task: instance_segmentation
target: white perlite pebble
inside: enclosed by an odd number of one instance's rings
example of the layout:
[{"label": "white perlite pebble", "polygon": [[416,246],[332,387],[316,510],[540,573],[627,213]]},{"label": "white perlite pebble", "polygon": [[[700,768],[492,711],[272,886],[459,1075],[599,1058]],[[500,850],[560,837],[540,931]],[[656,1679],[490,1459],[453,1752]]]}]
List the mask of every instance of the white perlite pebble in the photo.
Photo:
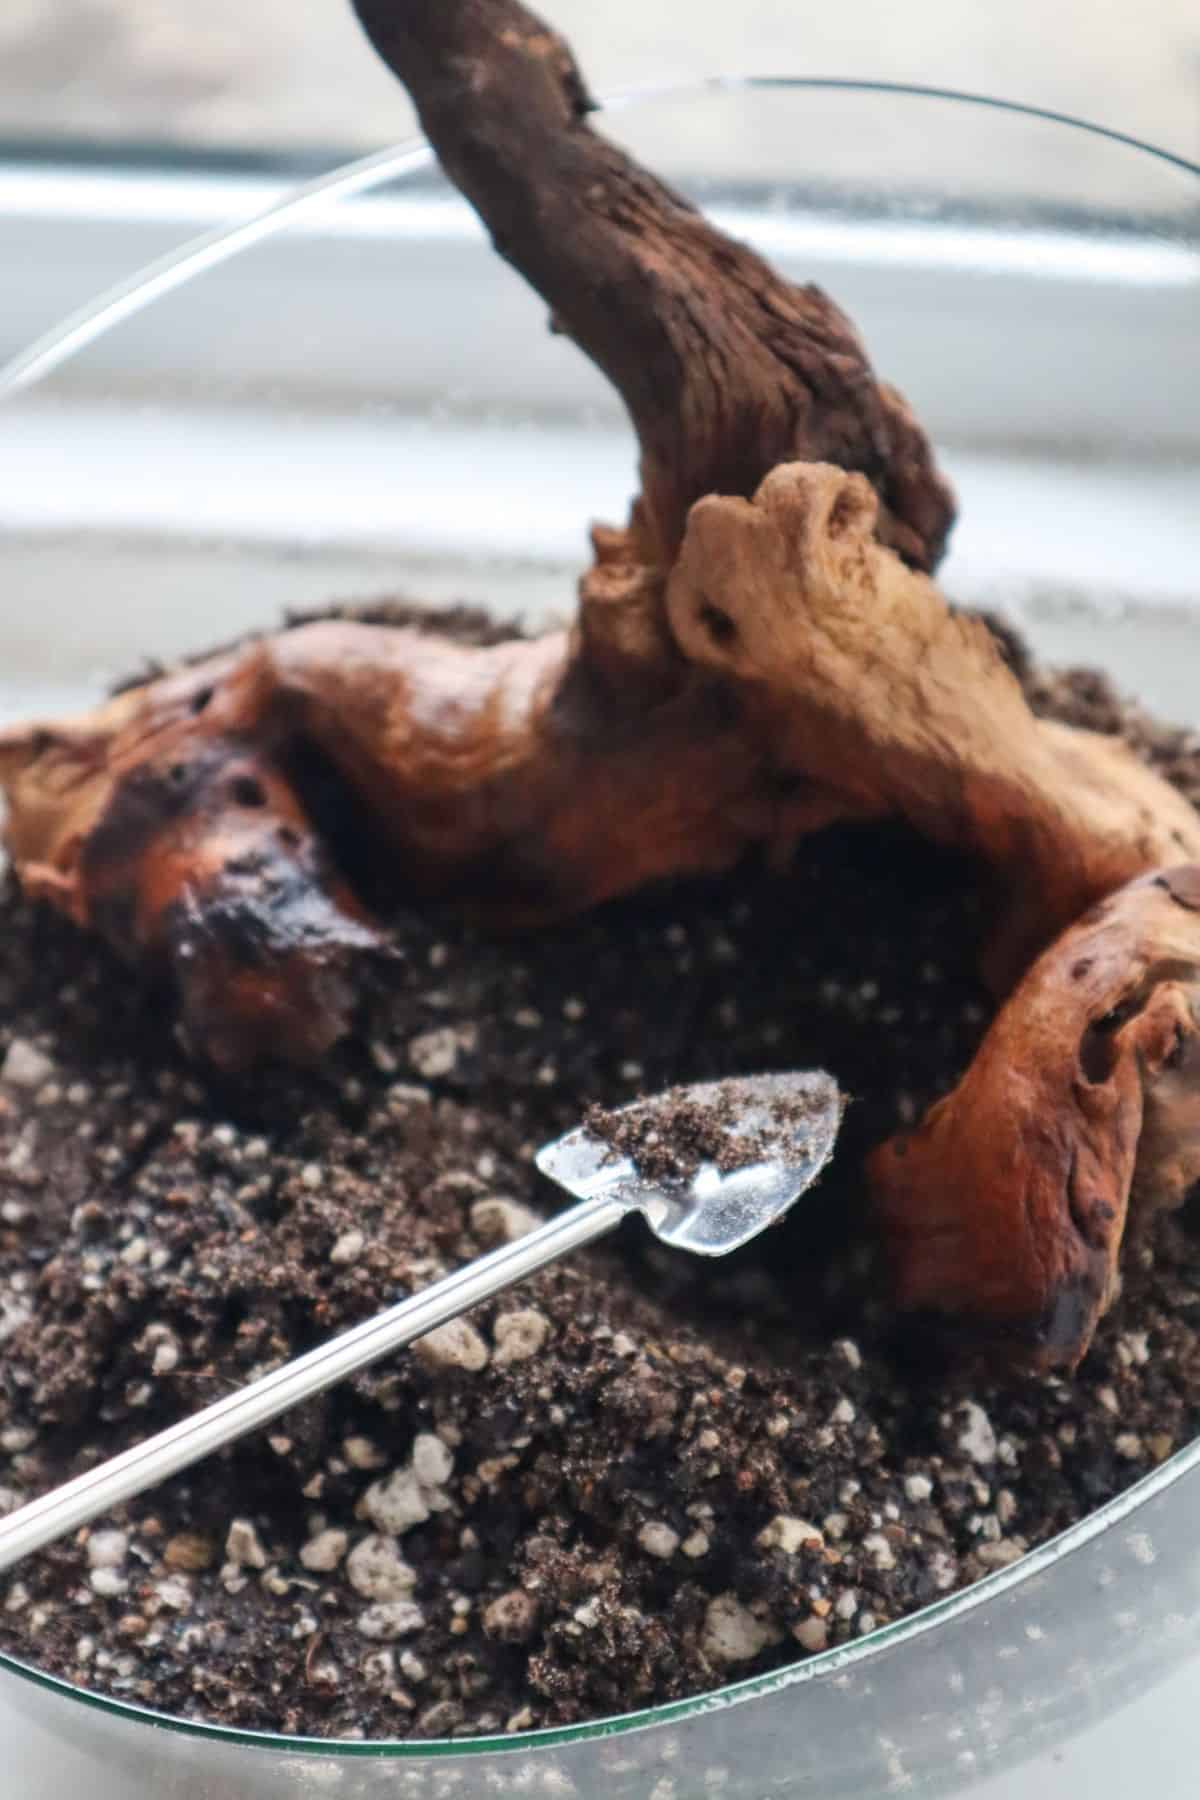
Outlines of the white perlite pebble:
[{"label": "white perlite pebble", "polygon": [[177,1612],[186,1612],[192,1604],[193,1594],[192,1584],[188,1577],[181,1573],[175,1573],[154,1584],[154,1592],[161,1604]]},{"label": "white perlite pebble", "polygon": [[89,1575],[89,1583],[94,1592],[102,1597],[111,1598],[125,1593],[129,1587],[127,1578],[118,1568],[101,1566],[92,1569]]},{"label": "white perlite pebble", "polygon": [[853,1618],[858,1609],[858,1595],[857,1590],[851,1588],[844,1591],[837,1599],[834,1610],[840,1619],[848,1621]]},{"label": "white perlite pebble", "polygon": [[649,1521],[641,1528],[637,1540],[641,1548],[648,1554],[664,1559],[669,1559],[680,1545],[680,1535],[664,1521]]},{"label": "white perlite pebble", "polygon": [[478,1372],[488,1364],[490,1353],[487,1345],[477,1330],[465,1319],[456,1319],[436,1328],[414,1342],[413,1348],[426,1364],[435,1368],[458,1368],[470,1372]]},{"label": "white perlite pebble", "polygon": [[441,1437],[434,1433],[420,1433],[414,1440],[411,1460],[414,1473],[423,1488],[438,1487],[449,1479],[454,1467],[454,1454]]},{"label": "white perlite pebble", "polygon": [[756,1543],[762,1549],[778,1549],[788,1554],[794,1554],[806,1547],[817,1549],[824,1547],[824,1538],[820,1529],[804,1519],[788,1515],[776,1515],[757,1536]]},{"label": "white perlite pebble", "polygon": [[958,1414],[963,1422],[963,1428],[957,1440],[958,1448],[977,1463],[986,1465],[995,1462],[997,1451],[997,1441],[995,1431],[984,1409],[973,1401],[965,1401],[957,1408]]},{"label": "white perlite pebble", "polygon": [[543,1223],[543,1219],[529,1208],[516,1201],[500,1197],[490,1197],[477,1201],[470,1209],[470,1220],[472,1231],[484,1243],[511,1242],[525,1235]]},{"label": "white perlite pebble", "polygon": [[731,1592],[713,1598],[707,1609],[702,1638],[702,1649],[711,1660],[723,1663],[733,1663],[752,1659],[771,1643],[778,1641],[778,1633],[743,1606]]},{"label": "white perlite pebble", "polygon": [[431,1514],[448,1510],[452,1502],[440,1484],[449,1478],[454,1466],[453,1452],[437,1433],[419,1433],[414,1442],[410,1462],[369,1487],[358,1503],[358,1515],[369,1519],[384,1535],[396,1537],[428,1519]]},{"label": "white perlite pebble", "polygon": [[917,1474],[906,1476],[904,1482],[904,1490],[908,1500],[915,1503],[923,1502],[931,1498],[933,1491],[933,1482],[928,1476]]},{"label": "white perlite pebble", "polygon": [[380,1602],[390,1602],[407,1598],[415,1587],[417,1578],[414,1570],[404,1561],[395,1545],[390,1539],[377,1535],[371,1535],[364,1538],[351,1552],[346,1565],[347,1576],[352,1587],[365,1598]]},{"label": "white perlite pebble", "polygon": [[386,1096],[389,1110],[398,1116],[406,1116],[414,1111],[430,1108],[432,1104],[432,1098],[428,1089],[413,1084],[401,1083],[394,1083],[389,1086]]},{"label": "white perlite pebble", "polygon": [[887,1537],[881,1532],[867,1535],[863,1540],[863,1548],[871,1558],[876,1568],[882,1570],[894,1569],[896,1565],[895,1557],[892,1546]]},{"label": "white perlite pebble", "polygon": [[681,1548],[682,1552],[690,1558],[698,1559],[706,1555],[710,1547],[710,1541],[708,1536],[702,1529],[697,1529],[682,1541]]},{"label": "white perlite pebble", "polygon": [[33,1316],[32,1310],[25,1301],[17,1296],[2,1294],[0,1298],[0,1343],[5,1340],[28,1323]]},{"label": "white perlite pebble", "polygon": [[331,1528],[318,1532],[300,1549],[299,1558],[304,1567],[315,1572],[328,1572],[337,1568],[346,1553],[349,1541],[348,1534],[343,1530]]},{"label": "white perlite pebble", "polygon": [[230,1525],[226,1538],[225,1551],[228,1561],[241,1568],[265,1569],[267,1565],[267,1556],[256,1529],[250,1521],[236,1518]]},{"label": "white perlite pebble", "polygon": [[329,1257],[330,1262],[339,1265],[346,1265],[354,1263],[362,1253],[366,1243],[365,1235],[361,1230],[353,1229],[341,1234],[332,1247]]},{"label": "white perlite pebble", "polygon": [[87,1555],[90,1568],[95,1569],[120,1567],[125,1561],[128,1553],[129,1541],[127,1533],[117,1530],[102,1530],[91,1534],[87,1544]]},{"label": "white perlite pebble", "polygon": [[549,1320],[541,1312],[527,1307],[498,1315],[494,1323],[493,1334],[496,1346],[494,1361],[496,1366],[506,1366],[515,1362],[528,1360],[540,1352],[546,1342],[550,1328]]},{"label": "white perlite pebble", "polygon": [[360,1671],[372,1687],[388,1690],[394,1685],[395,1675],[395,1654],[390,1650],[379,1650],[365,1654],[360,1664]]},{"label": "white perlite pebble", "polygon": [[398,1470],[369,1486],[360,1503],[360,1511],[385,1535],[398,1536],[429,1519],[431,1510],[413,1468],[407,1467]]},{"label": "white perlite pebble", "polygon": [[32,1164],[36,1137],[36,1125],[31,1123],[26,1126],[19,1139],[10,1151],[6,1159],[5,1166],[14,1175]]},{"label": "white perlite pebble", "polygon": [[456,1067],[460,1050],[463,1046],[462,1034],[454,1028],[442,1027],[418,1035],[409,1042],[408,1049],[409,1060],[418,1073],[426,1079],[430,1080],[449,1075]]},{"label": "white perlite pebble", "polygon": [[420,1607],[412,1600],[403,1599],[373,1605],[360,1614],[356,1622],[358,1632],[366,1638],[379,1641],[392,1641],[422,1629],[425,1623],[425,1617]]},{"label": "white perlite pebble", "polygon": [[952,1553],[943,1549],[937,1549],[931,1553],[928,1563],[929,1572],[937,1589],[944,1592],[954,1588],[958,1578],[958,1564]]},{"label": "white perlite pebble", "polygon": [[35,1089],[44,1085],[54,1073],[55,1066],[52,1060],[35,1046],[24,1039],[16,1038],[11,1043],[0,1067],[0,1079],[10,1085],[27,1089]]},{"label": "white perlite pebble", "polygon": [[381,1468],[386,1465],[387,1458],[373,1441],[365,1436],[355,1435],[343,1440],[342,1449],[347,1462],[353,1467],[363,1470],[371,1470]]}]

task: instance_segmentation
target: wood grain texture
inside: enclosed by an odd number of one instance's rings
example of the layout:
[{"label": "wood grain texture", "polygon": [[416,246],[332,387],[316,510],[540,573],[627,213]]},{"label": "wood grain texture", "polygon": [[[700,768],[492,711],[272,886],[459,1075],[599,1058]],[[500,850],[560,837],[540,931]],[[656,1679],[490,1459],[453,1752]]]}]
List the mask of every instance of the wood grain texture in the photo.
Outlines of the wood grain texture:
[{"label": "wood grain texture", "polygon": [[955,503],[924,435],[899,393],[877,380],[852,324],[820,288],[785,283],[758,254],[712,227],[694,208],[589,126],[592,102],[569,49],[558,35],[515,0],[354,0],[355,9],[378,52],[406,85],[443,168],[480,214],[498,251],[546,299],[556,326],[571,336],[621,393],[640,441],[645,560],[671,563],[692,501],[707,493],[750,496],[772,466],[792,460],[828,461],[865,473],[881,496],[880,534],[916,567],[936,567],[952,522]]}]

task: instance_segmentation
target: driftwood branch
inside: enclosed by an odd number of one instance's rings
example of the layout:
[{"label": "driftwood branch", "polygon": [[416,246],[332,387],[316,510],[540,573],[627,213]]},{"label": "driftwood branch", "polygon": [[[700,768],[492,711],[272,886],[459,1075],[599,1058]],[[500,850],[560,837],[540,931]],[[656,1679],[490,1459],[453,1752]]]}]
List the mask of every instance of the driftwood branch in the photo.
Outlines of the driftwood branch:
[{"label": "driftwood branch", "polygon": [[773,466],[790,461],[827,461],[865,474],[880,494],[882,538],[917,568],[935,567],[953,518],[953,495],[937,471],[927,441],[899,394],[877,381],[851,323],[818,288],[785,283],[757,254],[713,228],[696,210],[589,127],[592,102],[568,46],[539,19],[512,0],[354,0],[355,10],[378,51],[407,87],[442,166],[488,225],[495,247],[547,301],[556,325],[574,339],[622,395],[642,449],[641,560],[670,566],[692,501],[708,493],[750,496]]},{"label": "driftwood branch", "polygon": [[1118,1287],[1118,1255],[1130,1206],[1144,1211],[1179,1205],[1200,1175],[1200,867],[1194,864],[1142,878],[1091,910],[1036,962],[1001,1011],[961,1085],[931,1111],[915,1134],[894,1140],[876,1154],[871,1172],[901,1304],[961,1319],[1038,1363],[1074,1365]]},{"label": "driftwood branch", "polygon": [[895,818],[973,855],[994,884],[998,925],[988,964],[998,993],[1019,982],[962,1085],[909,1142],[882,1150],[872,1170],[902,1303],[964,1313],[1041,1360],[1075,1361],[1112,1292],[1127,1204],[1175,1198],[1191,1178],[1193,878],[1177,874],[1117,892],[1147,871],[1200,862],[1200,820],[1176,793],[1113,741],[1034,719],[986,627],[953,611],[930,580],[953,510],[925,438],[893,391],[877,382],[849,323],[817,289],[791,287],[590,129],[583,86],[565,45],[512,0],[358,0],[363,23],[410,89],[445,167],[484,216],[496,243],[623,395],[642,449],[642,493],[626,529],[597,528],[572,632],[476,649],[413,630],[332,621],[287,631],[134,689],[84,717],[0,733],[9,850],[23,884],[135,958],[171,971],[193,1044],[229,1068],[268,1055],[315,1056],[349,1027],[356,959],[385,950],[388,904],[413,897],[457,903],[495,926],[537,926],[659,877],[728,868],[752,843],[782,854],[832,820]]},{"label": "driftwood branch", "polygon": [[1041,947],[1089,906],[1146,868],[1200,855],[1200,822],[1187,804],[1118,744],[1033,719],[986,626],[952,612],[929,579],[907,568],[874,538],[877,499],[865,479],[825,465],[791,464],[772,472],[752,502],[711,497],[695,505],[665,594],[665,636],[646,627],[644,571],[601,561],[586,582],[576,632],[476,649],[415,631],[339,622],[306,625],[126,693],[82,720],[41,724],[0,735],[0,775],[10,803],[9,844],[25,885],[135,955],[167,959],[185,996],[185,1019],[199,1049],[229,1065],[271,1052],[311,1055],[347,1027],[347,959],[380,941],[366,917],[353,852],[321,841],[311,821],[314,775],[336,782],[370,847],[372,893],[457,901],[495,925],[532,927],[661,877],[725,869],[753,842],[783,853],[805,834],[841,818],[904,818],[926,836],[967,849],[993,871],[1003,897],[1000,948]]}]

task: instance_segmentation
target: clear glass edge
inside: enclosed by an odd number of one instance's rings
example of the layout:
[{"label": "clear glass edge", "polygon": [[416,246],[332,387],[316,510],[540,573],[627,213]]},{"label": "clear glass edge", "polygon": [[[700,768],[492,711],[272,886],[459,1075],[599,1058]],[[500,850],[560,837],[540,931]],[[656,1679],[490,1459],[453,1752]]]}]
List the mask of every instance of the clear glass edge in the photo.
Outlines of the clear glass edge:
[{"label": "clear glass edge", "polygon": [[[112,328],[190,279],[269,237],[305,213],[434,161],[426,140],[419,136],[361,158],[298,186],[291,194],[232,226],[205,232],[135,273],[74,312],[0,367],[0,402],[28,388]],[[710,93],[781,89],[891,95],[963,104],[1064,126],[1132,149],[1180,172],[1200,177],[1200,164],[1135,136],[1066,113],[983,94],[931,85],[832,77],[745,74],[637,86],[603,97],[599,110],[615,111],[656,100]]]},{"label": "clear glass edge", "polygon": [[944,1625],[964,1619],[993,1600],[1011,1594],[1125,1520],[1200,1466],[1200,1437],[1096,1511],[1009,1566],[901,1620],[877,1629],[849,1648],[837,1648],[687,1699],[571,1726],[469,1739],[391,1740],[328,1739],[241,1730],[170,1715],[80,1687],[0,1652],[0,1669],[70,1701],[131,1722],[228,1745],[295,1754],[350,1757],[462,1757],[535,1750],[578,1744],[684,1720],[812,1682],[824,1675],[857,1670],[887,1649],[907,1644]]},{"label": "clear glass edge", "polygon": [[[229,1746],[297,1755],[423,1759],[521,1753],[585,1743],[700,1716],[870,1663],[884,1650],[903,1645],[970,1614],[1030,1582],[1117,1525],[1200,1466],[1199,1438],[1105,1505],[1013,1564],[910,1616],[872,1632],[850,1648],[837,1648],[684,1700],[560,1728],[466,1739],[396,1740],[329,1739],[240,1730],[167,1714],[77,1686],[0,1652],[0,1670],[68,1701],[132,1723]],[[182,282],[274,234],[312,206],[356,192],[431,161],[427,143],[418,136],[323,175],[254,217],[203,235],[125,281],[67,319],[0,370],[0,399],[38,380],[100,334]],[[757,89],[788,89],[890,94],[962,103],[1062,125],[1126,146],[1200,180],[1200,164],[1126,133],[1061,112],[987,95],[929,85],[843,78],[744,75],[640,86],[605,97],[603,111],[675,96]]]}]

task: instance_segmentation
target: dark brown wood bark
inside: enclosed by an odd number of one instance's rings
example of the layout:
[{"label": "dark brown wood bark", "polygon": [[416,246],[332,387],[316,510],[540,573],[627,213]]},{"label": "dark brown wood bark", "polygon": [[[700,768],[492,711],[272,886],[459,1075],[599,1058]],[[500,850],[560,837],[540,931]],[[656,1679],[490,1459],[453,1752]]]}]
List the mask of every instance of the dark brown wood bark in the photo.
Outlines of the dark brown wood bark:
[{"label": "dark brown wood bark", "polygon": [[918,569],[935,568],[954,515],[952,491],[936,469],[929,443],[899,393],[877,380],[851,322],[818,287],[785,283],[756,253],[717,230],[686,202],[590,127],[591,100],[568,47],[546,24],[514,0],[353,0],[373,45],[407,87],[442,166],[483,218],[496,249],[546,299],[553,317],[608,377],[624,399],[641,444],[643,561],[670,566],[692,501],[708,493],[750,496],[773,466],[792,461],[825,461],[866,474],[881,498],[880,536]]}]

